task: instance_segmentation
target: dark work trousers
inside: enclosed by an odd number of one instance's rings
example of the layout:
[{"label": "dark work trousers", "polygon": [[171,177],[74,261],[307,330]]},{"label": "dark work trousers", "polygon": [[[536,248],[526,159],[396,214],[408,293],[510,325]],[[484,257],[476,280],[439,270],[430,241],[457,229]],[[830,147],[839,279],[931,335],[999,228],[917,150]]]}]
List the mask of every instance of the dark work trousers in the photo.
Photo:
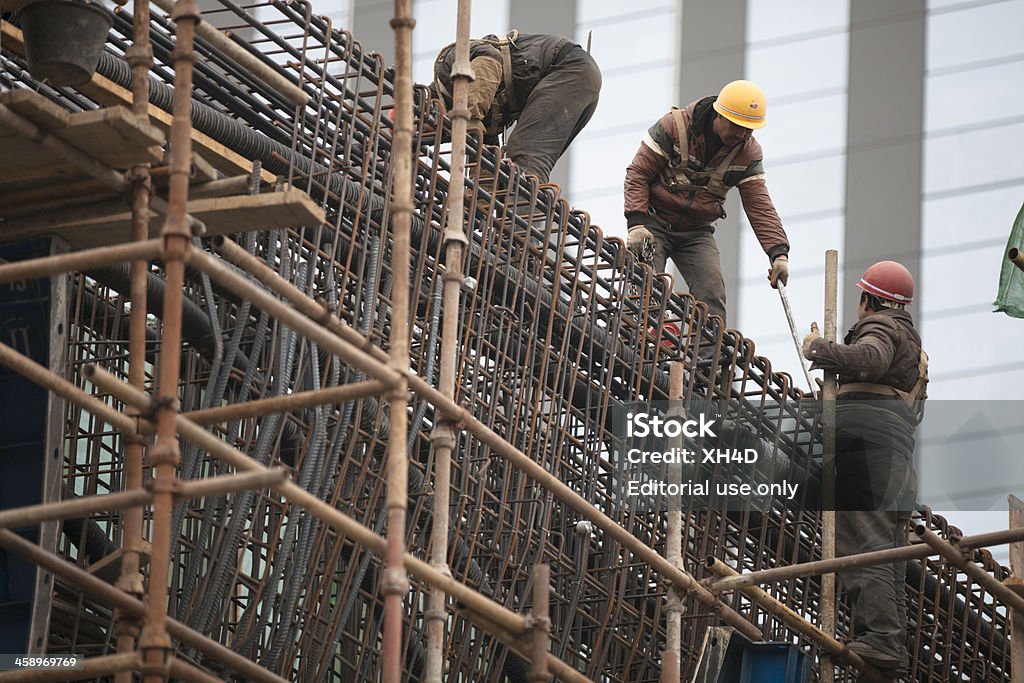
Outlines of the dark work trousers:
[{"label": "dark work trousers", "polygon": [[670,257],[685,281],[692,296],[707,305],[710,314],[721,316],[724,328],[726,317],[726,289],[722,273],[720,255],[716,241],[710,228],[681,231],[673,231],[653,227],[649,228],[656,241],[652,267],[655,273],[664,272],[667,261]]},{"label": "dark work trousers", "polygon": [[573,45],[568,47],[530,93],[519,115],[515,126],[507,141],[507,155],[520,167],[536,175],[542,183],[547,183],[553,166],[590,119],[596,109],[601,83],[601,72],[593,59],[581,46]]},{"label": "dark work trousers", "polygon": [[[913,462],[913,429],[885,409],[859,406],[851,409],[839,403],[837,415],[836,482],[836,556],[843,556],[905,546],[906,527],[916,500],[917,480]],[[907,644],[906,568],[908,563],[902,562],[843,570],[839,574],[853,609],[852,639],[887,655],[894,656],[909,663]]]}]

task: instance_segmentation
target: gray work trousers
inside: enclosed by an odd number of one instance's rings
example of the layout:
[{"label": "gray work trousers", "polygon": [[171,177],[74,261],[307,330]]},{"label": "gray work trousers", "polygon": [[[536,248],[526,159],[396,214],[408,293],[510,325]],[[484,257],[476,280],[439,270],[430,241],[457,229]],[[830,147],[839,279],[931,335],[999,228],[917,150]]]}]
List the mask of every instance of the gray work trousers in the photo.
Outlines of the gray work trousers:
[{"label": "gray work trousers", "polygon": [[[842,404],[837,419],[837,471],[836,556],[843,556],[905,546],[906,522],[910,519],[917,492],[917,479],[913,464],[913,451],[904,434],[896,436],[887,427],[894,423],[877,410],[855,409],[863,414],[854,418],[852,428],[842,415]],[[907,638],[906,573],[907,561],[845,570],[839,572],[853,610],[852,638],[881,652],[908,661]]]},{"label": "gray work trousers", "polygon": [[667,261],[670,257],[685,281],[692,296],[707,305],[710,314],[721,316],[724,326],[726,322],[726,289],[722,273],[720,253],[712,230],[708,228],[684,231],[672,231],[651,227],[650,232],[654,236],[655,248],[651,265],[655,273],[664,272]]},{"label": "gray work trousers", "polygon": [[521,168],[536,175],[542,183],[547,183],[553,166],[590,119],[596,108],[602,80],[600,70],[591,56],[578,45],[565,47],[565,51],[530,93],[507,140],[507,156]]}]

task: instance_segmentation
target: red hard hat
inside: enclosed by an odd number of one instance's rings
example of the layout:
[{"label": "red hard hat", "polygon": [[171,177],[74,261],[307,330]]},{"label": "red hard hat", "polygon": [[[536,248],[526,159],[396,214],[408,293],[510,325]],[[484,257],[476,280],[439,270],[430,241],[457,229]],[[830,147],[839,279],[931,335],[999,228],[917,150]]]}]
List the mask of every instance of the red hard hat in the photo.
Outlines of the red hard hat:
[{"label": "red hard hat", "polygon": [[862,290],[881,299],[901,304],[908,304],[912,302],[914,294],[914,280],[908,269],[898,262],[890,261],[880,261],[869,267],[864,273],[857,285]]}]

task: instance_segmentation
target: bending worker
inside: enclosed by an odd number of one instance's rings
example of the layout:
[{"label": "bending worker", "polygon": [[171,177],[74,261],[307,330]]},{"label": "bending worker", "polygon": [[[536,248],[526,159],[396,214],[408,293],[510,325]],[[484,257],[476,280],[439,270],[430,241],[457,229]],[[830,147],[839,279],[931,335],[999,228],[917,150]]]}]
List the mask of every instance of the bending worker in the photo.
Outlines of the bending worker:
[{"label": "bending worker", "polygon": [[[523,34],[513,31],[503,38],[491,35],[470,42],[470,59],[475,79],[469,83],[468,104],[471,118],[470,126],[485,131],[485,142],[496,145],[498,136],[512,123],[517,123],[507,141],[507,155],[521,168],[536,175],[541,183],[546,183],[556,162],[587,123],[596,109],[601,83],[601,73],[593,58],[579,45],[565,37],[542,34]],[[441,50],[434,63],[434,88],[449,108],[453,105],[451,75],[455,57],[454,43]]]},{"label": "bending worker", "polygon": [[[827,341],[818,335],[816,325],[803,341],[803,354],[815,367],[840,376],[836,416],[836,555],[842,556],[904,546],[906,526],[916,501],[917,481],[913,460],[916,427],[923,413],[927,375],[927,357],[906,305],[913,300],[914,284],[910,272],[898,262],[882,261],[867,269],[857,285],[862,290],[857,321],[847,333],[843,344]],[[909,659],[907,646],[906,561],[839,571],[853,609],[852,638],[849,648],[893,678],[908,674]]]},{"label": "bending worker", "polygon": [[763,91],[750,81],[738,80],[724,86],[717,98],[710,95],[681,109],[674,108],[648,129],[635,156],[626,171],[624,192],[629,248],[657,272],[664,271],[667,258],[671,257],[695,298],[706,303],[710,312],[726,320],[726,292],[718,249],[714,238],[715,222],[725,217],[724,202],[729,189],[738,187],[744,210],[770,263],[769,280],[773,287],[788,281],[788,239],[767,190],[760,146],[751,133],[765,126],[766,103]]}]

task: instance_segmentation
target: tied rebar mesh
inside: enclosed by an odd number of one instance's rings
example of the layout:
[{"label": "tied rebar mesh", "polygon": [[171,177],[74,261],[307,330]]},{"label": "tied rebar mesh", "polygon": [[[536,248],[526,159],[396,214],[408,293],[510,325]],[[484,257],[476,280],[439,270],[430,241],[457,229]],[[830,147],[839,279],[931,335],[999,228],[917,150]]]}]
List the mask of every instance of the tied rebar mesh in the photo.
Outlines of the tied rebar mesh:
[{"label": "tied rebar mesh", "polygon": [[[783,472],[804,473],[820,453],[816,413],[748,340],[642,266],[548,185],[539,187],[478,141],[471,141],[465,215],[468,235],[461,316],[456,397],[479,419],[649,546],[664,551],[665,515],[634,498],[625,498],[612,457],[620,442],[612,432],[611,411],[629,401],[667,399],[669,360],[686,365],[685,403],[693,409],[713,407]],[[386,347],[391,321],[390,197],[392,80],[380,56],[364,52],[352,36],[294,1],[237,5],[224,0],[203,16],[311,96],[306,106],[296,107],[197,37],[193,127],[316,199],[329,217],[323,225],[238,236],[236,241],[303,291],[328,303],[346,323]],[[191,501],[175,515],[169,610],[177,618],[292,680],[375,681],[381,669],[381,559],[265,490]],[[454,453],[449,564],[455,577],[517,612],[528,609],[533,565],[551,566],[552,653],[595,680],[634,683],[659,680],[664,634],[665,585],[654,571],[477,440],[461,434]],[[364,376],[233,294],[190,271],[186,289],[181,397],[183,411],[358,382]],[[379,533],[385,520],[384,464],[390,421],[384,402],[369,398],[277,416],[232,421],[214,431],[261,463],[291,467],[295,481]],[[911,607],[915,681],[1008,681],[1007,614],[978,586],[942,562],[911,562],[906,585]],[[442,211],[450,179],[443,106],[420,87],[417,100],[410,366],[432,383],[439,358]],[[703,578],[705,556],[716,555],[743,572],[818,559],[820,519],[797,501],[762,512],[730,512],[683,506],[683,552],[686,567]],[[77,276],[72,300],[71,371],[83,389],[95,391],[76,369],[93,362],[124,378],[127,374],[127,280],[108,271]],[[123,440],[88,413],[68,408],[65,490],[78,496],[121,489]],[[476,625],[450,618],[445,663],[450,680],[526,681],[528,665]],[[102,654],[114,640],[111,610],[58,582],[48,651]],[[436,416],[429,404],[419,399],[410,405],[408,545],[425,558],[433,508],[428,437]],[[60,551],[83,566],[100,558],[119,540],[121,516],[112,514],[65,525]],[[406,601],[405,674],[419,681],[424,664],[426,586],[415,582]],[[170,108],[172,23],[154,10],[151,103]],[[31,87],[72,111],[97,106],[79,93],[32,82],[16,54],[3,52],[3,87]],[[131,17],[120,11],[99,68],[103,76],[127,88]],[[694,599],[685,599],[681,661],[684,677],[692,674],[705,630],[718,619]],[[818,579],[792,579],[767,589],[812,622],[818,617]],[[738,593],[729,603],[772,639],[816,646]],[[194,479],[223,471],[205,452],[185,447],[181,477]],[[149,310],[160,315],[163,283],[155,268],[150,276]],[[1008,575],[984,550],[974,556],[1000,579]],[[944,537],[959,533],[937,517],[928,521]],[[180,351],[148,345],[147,361]],[[220,675],[231,674],[193,652],[184,653]],[[849,626],[849,610],[839,607],[840,636]],[[699,397],[697,386],[712,392],[711,405]],[[155,341],[160,320],[149,319]]]}]

